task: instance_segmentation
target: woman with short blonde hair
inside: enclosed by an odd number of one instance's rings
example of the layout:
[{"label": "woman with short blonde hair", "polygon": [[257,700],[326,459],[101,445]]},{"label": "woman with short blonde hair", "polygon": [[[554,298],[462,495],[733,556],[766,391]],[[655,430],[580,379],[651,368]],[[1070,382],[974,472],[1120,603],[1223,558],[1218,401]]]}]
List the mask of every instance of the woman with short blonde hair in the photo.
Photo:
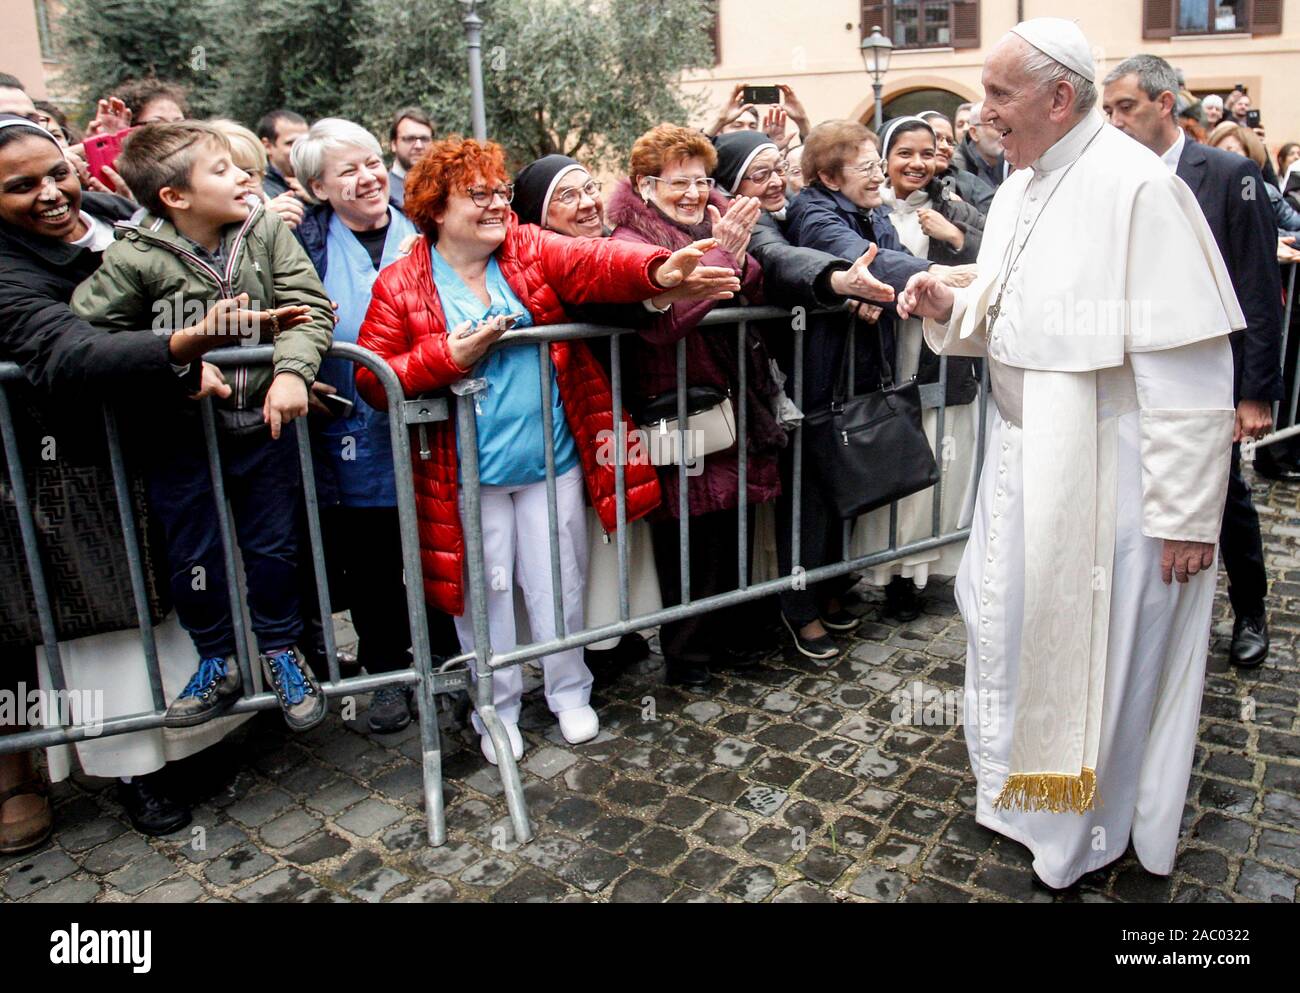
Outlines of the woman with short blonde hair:
[{"label": "woman with short blonde hair", "polygon": [[250,175],[244,185],[249,193],[258,197],[292,229],[297,227],[303,219],[304,209],[302,202],[290,192],[273,198],[268,197],[262,189],[268,166],[268,159],[264,146],[251,130],[230,119],[216,118],[206,122],[223,135],[230,146],[232,160],[237,167]]}]

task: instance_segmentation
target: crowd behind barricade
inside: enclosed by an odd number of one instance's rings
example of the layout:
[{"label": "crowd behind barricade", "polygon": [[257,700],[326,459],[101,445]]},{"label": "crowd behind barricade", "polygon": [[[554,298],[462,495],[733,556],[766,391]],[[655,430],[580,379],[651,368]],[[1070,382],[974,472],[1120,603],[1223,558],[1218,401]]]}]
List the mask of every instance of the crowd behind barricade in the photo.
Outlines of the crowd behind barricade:
[{"label": "crowd behind barricade", "polygon": [[[511,173],[503,148],[445,133],[419,106],[395,110],[385,144],[357,123],[273,109],[251,130],[231,120],[191,120],[182,88],[151,78],[104,96],[83,135],[52,105],[33,103],[15,78],[0,74],[0,359],[19,365],[25,381],[8,389],[58,627],[60,660],[69,689],[102,692],[106,718],[154,710],[105,452],[100,405],[115,408],[128,460],[166,704],[165,728],[49,748],[46,769],[56,781],[73,769],[120,780],[119,797],[137,831],[156,836],[185,827],[190,813],[158,784],[161,767],[216,743],[248,716],[224,713],[245,691],[235,644],[246,622],[258,652],[251,675],[276,694],[289,728],[306,732],[325,719],[328,663],[309,546],[297,436],[308,431],[332,607],[350,611],[358,651],[336,654],[342,674],[395,672],[413,661],[405,583],[421,583],[436,657],[473,651],[463,490],[467,462],[453,420],[423,426],[412,460],[423,576],[404,575],[387,397],[375,374],[327,353],[333,341],[359,344],[389,363],[407,397],[447,394],[453,384],[473,384],[488,628],[494,652],[558,637],[554,593],[568,634],[620,619],[615,460],[623,462],[630,616],[681,603],[681,516],[689,517],[689,597],[695,601],[739,587],[742,512],[750,584],[933,536],[934,480],[940,481],[938,534],[968,527],[977,480],[982,365],[975,359],[939,359],[924,342],[920,318],[900,319],[892,302],[913,274],[935,268],[956,285],[969,280],[992,200],[1011,169],[979,104],[891,119],[878,134],[854,120],[812,122],[790,86],[773,107],[745,105],[740,86],[704,131],[664,122],[635,141],[618,181],[604,184],[583,161],[552,154]],[[1160,60],[1139,56],[1107,78],[1106,111],[1115,124],[1169,160],[1200,198],[1232,177],[1258,178],[1276,259],[1244,251],[1250,220],[1202,201],[1246,312],[1277,285],[1277,264],[1300,259],[1300,145],[1289,141],[1271,158],[1244,91],[1197,102]],[[666,623],[657,632],[668,683],[701,689],[718,669],[748,668],[779,637],[813,660],[834,659],[859,621],[857,579],[883,589],[885,612],[904,622],[920,615],[929,578],[953,576],[964,546],[958,541],[822,584],[792,583],[770,604],[755,601]],[[934,473],[894,489],[897,505],[848,508],[831,446],[811,443],[816,417],[847,399],[914,382],[921,390],[919,423]],[[0,553],[4,561],[2,688],[52,685],[5,466]],[[632,635],[544,657],[544,699],[571,744],[597,736],[592,682],[649,655],[644,636]],[[1237,618],[1232,661],[1257,665],[1268,651],[1258,523],[1235,460],[1223,541]],[[51,832],[47,786],[30,753],[0,756],[0,853],[35,847]],[[1234,344],[1248,435],[1272,415],[1266,403],[1290,395],[1295,344],[1281,364],[1275,338],[1254,323]],[[198,400],[210,397],[246,593],[247,621],[233,607]],[[609,338],[551,342],[550,397],[543,397],[537,347],[494,347],[508,330],[570,322],[622,327],[616,365]],[[410,688],[392,685],[374,693],[367,724],[374,734],[398,732],[413,718]],[[517,760],[523,675],[516,665],[494,675],[495,705]],[[678,350],[684,350],[689,429],[696,444],[682,499],[671,429],[678,416]],[[790,320],[702,325],[711,312],[762,303],[807,316],[799,351]],[[275,346],[271,366],[217,369],[206,353],[251,340]],[[1259,451],[1255,469],[1275,479],[1300,480],[1300,451],[1282,442]],[[552,455],[560,567],[552,572],[547,452]],[[848,445],[845,452],[889,465],[898,452]],[[472,716],[487,761],[498,759],[477,713]],[[613,375],[626,410],[613,412]],[[734,438],[743,413],[745,452]]]}]

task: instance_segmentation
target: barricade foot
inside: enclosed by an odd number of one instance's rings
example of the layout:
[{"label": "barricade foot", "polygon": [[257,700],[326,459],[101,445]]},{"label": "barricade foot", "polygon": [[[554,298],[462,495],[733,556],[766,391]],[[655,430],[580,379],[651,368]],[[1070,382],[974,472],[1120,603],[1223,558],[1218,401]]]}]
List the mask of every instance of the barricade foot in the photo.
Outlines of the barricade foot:
[{"label": "barricade foot", "polygon": [[477,711],[491,739],[497,759],[497,765],[516,840],[522,845],[532,840],[532,832],[518,768],[509,739],[503,724],[494,707],[482,707]]},{"label": "barricade foot", "polygon": [[417,705],[421,742],[423,779],[427,833],[430,845],[435,848],[446,843],[445,811],[442,781],[442,753],[437,708],[431,680],[426,678],[416,685]]}]

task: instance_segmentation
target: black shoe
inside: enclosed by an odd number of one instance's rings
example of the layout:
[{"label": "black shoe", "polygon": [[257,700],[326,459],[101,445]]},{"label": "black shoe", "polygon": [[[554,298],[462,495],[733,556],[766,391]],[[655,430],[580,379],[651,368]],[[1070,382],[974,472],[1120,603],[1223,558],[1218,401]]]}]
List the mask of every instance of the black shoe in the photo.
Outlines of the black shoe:
[{"label": "black shoe", "polygon": [[741,671],[748,670],[758,667],[766,657],[770,649],[770,645],[762,648],[758,648],[750,646],[728,646],[715,655],[711,661],[710,668],[734,671]]},{"label": "black shoe", "polygon": [[147,836],[160,836],[170,834],[183,828],[191,822],[191,814],[189,810],[155,791],[155,775],[133,777],[131,783],[118,783],[117,795],[136,831]]},{"label": "black shoe", "polygon": [[408,726],[412,721],[411,706],[412,690],[406,686],[388,686],[375,691],[370,702],[367,726],[371,733],[386,734],[399,732]]},{"label": "black shoe", "polygon": [[650,656],[649,644],[643,636],[635,632],[622,637],[614,647],[609,649],[584,649],[584,661],[590,667],[595,666],[606,668],[628,666],[644,660]]},{"label": "black shoe", "polygon": [[909,579],[895,576],[886,587],[885,612],[903,622],[909,622],[919,617],[922,611],[922,598],[914,583]]},{"label": "black shoe", "polygon": [[201,659],[198,668],[182,692],[167,709],[163,721],[165,727],[180,728],[195,726],[204,723],[228,709],[239,698],[241,691],[241,678],[237,661],[233,656],[222,657],[217,656]]},{"label": "black shoe", "polygon": [[840,610],[820,616],[821,622],[827,629],[839,632],[846,632],[854,630],[860,625],[862,619],[841,608]]},{"label": "black shoe", "polygon": [[696,663],[673,660],[666,660],[666,682],[670,685],[690,687],[699,687],[707,684],[712,676],[707,667]]},{"label": "black shoe", "polygon": [[1256,616],[1238,616],[1235,621],[1229,657],[1232,664],[1245,668],[1257,667],[1266,660],[1269,649],[1269,641],[1265,615],[1261,614]]},{"label": "black shoe", "polygon": [[797,628],[782,614],[782,620],[791,637],[796,648],[802,655],[815,660],[824,660],[836,657],[840,654],[839,648],[829,636],[825,634],[816,638],[810,638],[802,636]]}]

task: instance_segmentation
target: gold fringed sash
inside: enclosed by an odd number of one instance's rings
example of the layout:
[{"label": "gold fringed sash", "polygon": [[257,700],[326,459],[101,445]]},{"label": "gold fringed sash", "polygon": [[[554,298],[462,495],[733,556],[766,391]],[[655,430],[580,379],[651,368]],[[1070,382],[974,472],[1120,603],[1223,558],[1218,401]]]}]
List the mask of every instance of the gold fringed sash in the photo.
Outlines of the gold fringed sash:
[{"label": "gold fringed sash", "polygon": [[1014,774],[1008,778],[994,804],[994,809],[1013,809],[1054,813],[1082,813],[1096,807],[1096,771],[1085,767],[1079,776],[1050,773],[1028,774]]},{"label": "gold fringed sash", "polygon": [[1022,422],[1024,561],[1024,602],[1008,778],[995,803],[995,808],[1059,813],[1088,811],[1095,805],[1114,547],[1116,469],[1115,419],[1098,422],[1097,373],[1025,370]]}]

